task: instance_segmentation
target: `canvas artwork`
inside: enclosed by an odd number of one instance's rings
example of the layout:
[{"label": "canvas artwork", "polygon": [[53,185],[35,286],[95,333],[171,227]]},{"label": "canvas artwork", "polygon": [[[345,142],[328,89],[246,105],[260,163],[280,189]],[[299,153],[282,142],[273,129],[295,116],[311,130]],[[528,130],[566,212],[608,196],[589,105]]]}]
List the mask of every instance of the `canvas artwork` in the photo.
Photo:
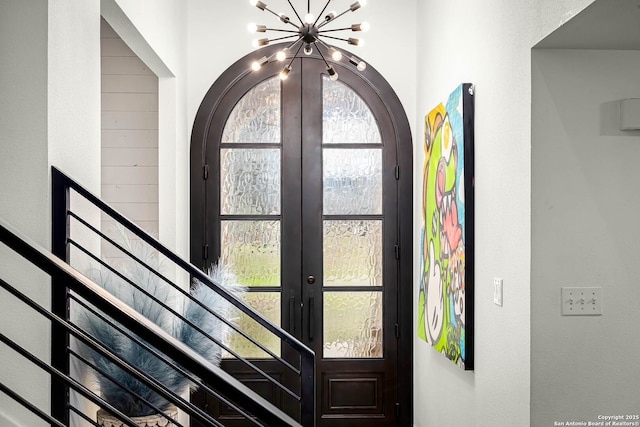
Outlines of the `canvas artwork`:
[{"label": "canvas artwork", "polygon": [[473,186],[473,85],[461,84],[451,94],[445,102],[438,105],[426,115],[424,145],[425,160],[423,169],[421,251],[418,318],[417,332],[420,337],[462,369],[473,370]]}]

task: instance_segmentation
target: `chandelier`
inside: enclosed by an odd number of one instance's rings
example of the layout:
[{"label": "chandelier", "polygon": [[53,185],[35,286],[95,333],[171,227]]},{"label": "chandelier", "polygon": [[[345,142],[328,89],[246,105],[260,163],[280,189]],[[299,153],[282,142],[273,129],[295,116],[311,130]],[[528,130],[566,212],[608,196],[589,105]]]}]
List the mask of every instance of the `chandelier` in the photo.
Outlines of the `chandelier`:
[{"label": "chandelier", "polygon": [[[366,32],[370,26],[365,22],[354,24],[348,27],[324,29],[325,27],[349,12],[353,12],[366,5],[366,0],[359,0],[354,3],[346,10],[339,14],[333,10],[327,11],[332,0],[328,0],[320,13],[316,16],[311,13],[310,0],[307,1],[307,12],[302,18],[290,0],[287,0],[297,19],[294,23],[285,13],[277,13],[268,8],[266,4],[259,0],[250,0],[250,4],[277,17],[281,24],[292,26],[296,29],[282,28],[270,28],[265,25],[249,24],[249,31],[257,33],[277,32],[290,34],[281,37],[271,38],[266,37],[254,40],[254,47],[258,48],[268,45],[272,42],[289,40],[294,39],[294,41],[281,50],[269,56],[264,56],[252,63],[252,70],[258,71],[267,63],[275,60],[283,62],[288,58],[292,58],[279,74],[281,80],[286,80],[292,68],[293,62],[302,49],[304,54],[311,55],[315,48],[323,60],[330,78],[335,81],[339,75],[331,64],[327,60],[328,56],[336,62],[341,62],[346,55],[335,47],[329,45],[327,39],[341,41],[354,46],[364,46],[364,40],[352,37],[338,37],[333,33],[346,31],[355,32]],[[359,71],[364,71],[367,63],[349,53],[347,61]]]}]

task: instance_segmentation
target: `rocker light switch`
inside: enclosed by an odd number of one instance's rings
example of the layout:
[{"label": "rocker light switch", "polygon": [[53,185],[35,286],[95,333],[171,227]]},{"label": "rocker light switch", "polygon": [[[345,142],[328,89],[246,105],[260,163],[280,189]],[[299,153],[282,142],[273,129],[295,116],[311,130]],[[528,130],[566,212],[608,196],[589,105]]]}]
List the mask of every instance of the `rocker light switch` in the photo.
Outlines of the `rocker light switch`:
[{"label": "rocker light switch", "polygon": [[494,278],[494,304],[501,306],[503,305],[503,279],[499,278]]},{"label": "rocker light switch", "polygon": [[562,305],[562,315],[573,316],[585,316],[602,315],[602,287],[564,287],[561,289]]}]

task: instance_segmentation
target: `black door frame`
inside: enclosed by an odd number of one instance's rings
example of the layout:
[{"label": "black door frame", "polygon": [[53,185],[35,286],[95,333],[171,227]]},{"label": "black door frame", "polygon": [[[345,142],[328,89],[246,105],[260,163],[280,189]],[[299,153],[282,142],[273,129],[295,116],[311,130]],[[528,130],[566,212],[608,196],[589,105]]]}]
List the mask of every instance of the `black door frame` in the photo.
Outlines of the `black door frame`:
[{"label": "black door frame", "polygon": [[[398,218],[398,238],[396,250],[399,268],[397,272],[398,294],[398,324],[394,327],[398,340],[398,370],[399,374],[396,392],[396,415],[399,426],[411,426],[413,418],[413,267],[412,261],[413,243],[413,158],[411,130],[403,107],[395,92],[384,78],[373,67],[368,66],[366,70],[358,75],[378,95],[386,108],[397,144],[397,167],[395,171],[398,200],[397,212]],[[258,73],[252,73],[249,64],[260,57],[270,55],[280,49],[283,45],[272,45],[251,53],[237,61],[218,78],[206,94],[197,112],[192,131],[190,154],[190,259],[193,264],[202,268],[208,267],[212,260],[208,244],[212,238],[220,233],[219,226],[210,227],[206,222],[206,178],[212,172],[204,162],[207,150],[206,142],[224,127],[223,119],[215,114],[220,107],[221,100],[232,91],[243,87],[248,89],[280,71],[281,64],[268,64]],[[339,73],[353,72],[338,62],[330,61]],[[288,97],[285,90],[283,96],[284,102],[300,102],[300,98]],[[283,304],[282,320],[289,319],[288,304]],[[285,173],[297,174],[283,170],[282,179],[291,179]],[[212,188],[212,194],[219,194],[219,188]],[[294,321],[302,321],[293,313]],[[301,265],[296,273],[301,277]],[[281,206],[284,213],[287,206]],[[281,295],[285,300],[288,295]],[[242,85],[237,84],[242,80]]]}]

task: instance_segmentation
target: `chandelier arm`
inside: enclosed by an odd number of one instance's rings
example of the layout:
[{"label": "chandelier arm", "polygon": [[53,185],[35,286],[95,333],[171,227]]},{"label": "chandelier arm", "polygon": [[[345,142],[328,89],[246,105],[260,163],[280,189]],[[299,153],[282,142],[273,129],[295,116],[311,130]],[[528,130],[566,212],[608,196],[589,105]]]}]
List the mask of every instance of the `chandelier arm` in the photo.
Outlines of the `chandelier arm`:
[{"label": "chandelier arm", "polygon": [[331,39],[343,41],[348,43],[349,41],[348,39],[336,37],[331,36],[324,34],[322,34],[322,37],[330,38]]},{"label": "chandelier arm", "polygon": [[330,66],[326,59],[324,55],[322,54],[321,49],[318,48],[317,42],[315,42],[313,43],[321,57],[325,64],[328,69]]},{"label": "chandelier arm", "polygon": [[329,49],[333,48],[327,44],[320,39],[318,37],[317,42],[320,43],[329,53]]},{"label": "chandelier arm", "polygon": [[315,26],[318,22],[331,2],[333,0],[327,0],[327,1],[324,7],[316,19],[316,20],[313,25]]},{"label": "chandelier arm", "polygon": [[325,21],[321,23],[318,25],[318,29],[322,27],[327,24],[336,20],[347,13],[351,11],[351,9],[348,9],[346,10],[338,15],[337,15],[332,19],[329,21]]},{"label": "chandelier arm", "polygon": [[266,31],[284,32],[288,33],[292,33],[299,34],[299,31],[289,30],[274,28],[266,28]]},{"label": "chandelier arm", "polygon": [[344,31],[348,30],[353,31],[351,27],[347,27],[345,28],[333,29],[321,31],[317,32],[320,34],[323,34],[329,32]]},{"label": "chandelier arm", "polygon": [[[299,38],[293,42],[284,49],[290,49],[294,47],[297,43],[302,41],[302,38]],[[302,46],[302,43],[301,43],[299,48],[298,49],[298,53]]]},{"label": "chandelier arm", "polygon": [[[298,48],[296,52],[293,56],[291,60],[288,65],[288,67],[291,67],[291,65],[299,53],[303,45],[303,43],[301,43]],[[303,39],[298,39],[290,46],[292,47],[296,43]]]},{"label": "chandelier arm", "polygon": [[288,2],[296,16],[300,22],[301,27],[303,24],[304,26],[304,23],[302,19],[295,8],[291,2],[291,0],[288,0]]},{"label": "chandelier arm", "polygon": [[296,35],[292,35],[286,36],[270,39],[269,38],[269,43],[276,41],[282,40],[289,39],[293,37],[298,37],[297,33]]},{"label": "chandelier arm", "polygon": [[[280,20],[282,21],[281,16],[281,15],[275,12],[267,7],[265,7],[265,11],[266,10],[275,16]],[[295,27],[296,28],[298,28],[298,26],[292,22],[290,21],[285,22]],[[294,11],[295,13],[295,10]]]}]

